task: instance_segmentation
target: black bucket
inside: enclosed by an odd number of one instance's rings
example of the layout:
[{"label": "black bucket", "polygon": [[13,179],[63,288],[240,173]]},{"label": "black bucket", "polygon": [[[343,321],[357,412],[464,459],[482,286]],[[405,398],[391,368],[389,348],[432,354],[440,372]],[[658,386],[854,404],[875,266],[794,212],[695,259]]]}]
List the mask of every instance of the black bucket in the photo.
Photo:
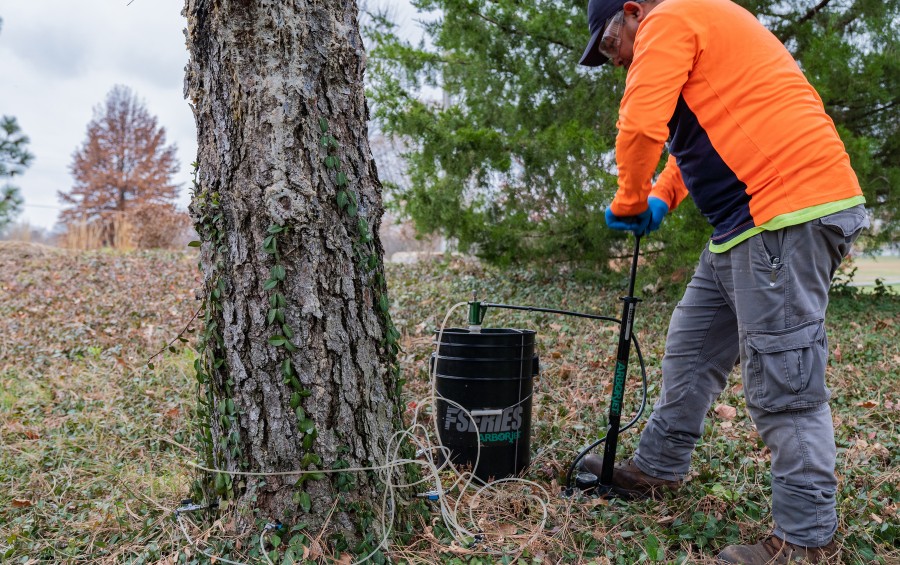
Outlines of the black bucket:
[{"label": "black bucket", "polygon": [[[533,379],[539,372],[538,356],[534,352],[536,331],[530,330],[506,329],[482,329],[480,333],[458,328],[443,330],[438,351],[431,360],[436,378],[438,429],[442,445],[450,449],[453,464],[472,466],[478,457],[475,475],[485,481],[519,474],[530,463],[530,440]],[[470,413],[471,418],[457,406],[440,398],[455,402]],[[479,441],[481,445],[480,457],[478,451]]]}]

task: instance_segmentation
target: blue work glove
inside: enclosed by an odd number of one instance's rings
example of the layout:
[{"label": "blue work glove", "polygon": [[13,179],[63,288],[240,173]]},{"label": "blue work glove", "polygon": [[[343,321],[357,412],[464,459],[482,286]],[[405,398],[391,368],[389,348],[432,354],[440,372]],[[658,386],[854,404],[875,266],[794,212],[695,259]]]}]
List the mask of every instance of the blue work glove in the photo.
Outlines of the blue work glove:
[{"label": "blue work glove", "polygon": [[658,229],[668,211],[668,205],[660,199],[655,197],[649,197],[648,202],[648,209],[641,213],[635,216],[617,216],[611,212],[611,208],[607,207],[605,218],[607,226],[612,229],[624,231],[632,231],[637,235],[642,236]]}]

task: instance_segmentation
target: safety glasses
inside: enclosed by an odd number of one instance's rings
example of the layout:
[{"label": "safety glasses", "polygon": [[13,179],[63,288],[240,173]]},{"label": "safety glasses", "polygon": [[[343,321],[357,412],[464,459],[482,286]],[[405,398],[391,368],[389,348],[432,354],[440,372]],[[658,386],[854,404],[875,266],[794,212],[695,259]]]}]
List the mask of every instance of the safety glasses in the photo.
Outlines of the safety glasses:
[{"label": "safety glasses", "polygon": [[618,55],[619,47],[621,43],[621,38],[620,33],[624,23],[624,11],[619,11],[610,19],[598,45],[598,49],[601,54],[610,59],[614,59]]}]

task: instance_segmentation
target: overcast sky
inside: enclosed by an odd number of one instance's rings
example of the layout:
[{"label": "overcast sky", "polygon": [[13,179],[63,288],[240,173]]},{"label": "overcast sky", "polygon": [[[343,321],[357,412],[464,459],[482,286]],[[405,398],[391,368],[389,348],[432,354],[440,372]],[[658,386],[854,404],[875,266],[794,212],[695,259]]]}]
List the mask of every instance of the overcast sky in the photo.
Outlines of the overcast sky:
[{"label": "overcast sky", "polygon": [[[185,0],[132,0],[86,0],[0,0],[0,115],[15,116],[22,130],[30,139],[29,149],[35,158],[31,167],[13,181],[20,189],[25,201],[24,213],[16,219],[38,227],[53,228],[60,210],[57,191],[71,189],[72,180],[68,169],[74,152],[83,142],[95,107],[102,103],[113,86],[120,83],[131,88],[166,130],[168,143],[177,145],[181,168],[176,181],[183,184],[178,205],[185,209],[189,201],[190,165],[196,157],[196,137],[192,112],[183,96],[183,72],[188,59],[183,31],[187,23],[181,15]],[[370,0],[369,5],[388,7],[406,35],[419,36],[418,16],[407,0]]]}]

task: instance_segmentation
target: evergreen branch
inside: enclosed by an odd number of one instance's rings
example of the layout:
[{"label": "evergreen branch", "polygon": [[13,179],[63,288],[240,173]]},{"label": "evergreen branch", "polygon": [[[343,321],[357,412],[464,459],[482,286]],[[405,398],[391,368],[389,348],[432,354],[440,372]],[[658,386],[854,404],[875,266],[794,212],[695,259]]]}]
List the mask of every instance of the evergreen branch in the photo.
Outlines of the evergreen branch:
[{"label": "evergreen branch", "polygon": [[796,26],[802,25],[804,23],[810,20],[823,9],[832,1],[830,0],[822,0],[815,6],[811,8],[798,20],[793,24]]},{"label": "evergreen branch", "polygon": [[[796,20],[775,33],[775,34],[781,42],[786,44],[789,40],[794,38],[797,32],[802,25],[810,21],[827,7],[831,2],[831,0],[821,0],[818,4],[810,8],[806,13]],[[861,1],[857,0],[844,12],[842,17],[836,21],[834,27],[837,29],[842,29],[858,18],[862,12]]]},{"label": "evergreen branch", "polygon": [[557,39],[538,34],[527,32],[507,24],[502,23],[476,10],[472,10],[470,13],[477,16],[483,20],[496,26],[508,34],[528,37],[541,40],[554,45],[562,47],[571,51],[576,51],[575,47],[567,44]]}]

